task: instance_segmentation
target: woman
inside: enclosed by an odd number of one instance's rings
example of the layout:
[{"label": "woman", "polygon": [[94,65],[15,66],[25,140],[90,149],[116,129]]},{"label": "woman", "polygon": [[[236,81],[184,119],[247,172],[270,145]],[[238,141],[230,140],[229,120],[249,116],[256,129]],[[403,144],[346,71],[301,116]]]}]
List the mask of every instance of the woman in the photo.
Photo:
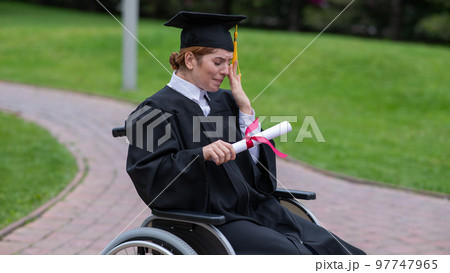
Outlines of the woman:
[{"label": "woman", "polygon": [[[171,54],[170,63],[175,71],[168,85],[143,102],[130,116],[127,124],[135,137],[131,137],[127,162],[127,170],[140,196],[151,208],[187,210],[220,214],[226,217],[226,224],[217,227],[228,239],[237,254],[362,254],[363,252],[341,240],[327,231],[291,213],[280,205],[271,194],[276,187],[275,153],[266,145],[259,145],[236,155],[231,143],[243,138],[246,127],[255,120],[255,113],[241,85],[240,77],[236,75],[237,63],[230,65],[234,49],[229,29],[246,17],[186,12],[180,12],[165,25],[182,28],[180,52]],[[229,80],[231,91],[219,88],[226,76]],[[259,126],[253,133],[261,131]]]}]

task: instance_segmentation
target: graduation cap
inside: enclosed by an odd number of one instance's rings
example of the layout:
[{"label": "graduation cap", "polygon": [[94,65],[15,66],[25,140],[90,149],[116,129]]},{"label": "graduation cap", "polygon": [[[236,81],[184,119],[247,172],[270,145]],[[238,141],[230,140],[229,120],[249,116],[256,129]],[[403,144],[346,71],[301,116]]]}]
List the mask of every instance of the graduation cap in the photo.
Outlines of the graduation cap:
[{"label": "graduation cap", "polygon": [[229,29],[248,17],[241,15],[229,15],[193,12],[181,11],[163,25],[182,28],[180,49],[192,46],[200,46],[217,48],[221,48],[231,52],[235,50]]}]

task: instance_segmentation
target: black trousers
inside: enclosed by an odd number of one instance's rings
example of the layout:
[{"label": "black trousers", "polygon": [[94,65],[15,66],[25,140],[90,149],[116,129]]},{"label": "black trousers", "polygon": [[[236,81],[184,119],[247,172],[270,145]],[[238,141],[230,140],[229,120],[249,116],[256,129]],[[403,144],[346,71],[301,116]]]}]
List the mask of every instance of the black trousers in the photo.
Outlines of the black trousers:
[{"label": "black trousers", "polygon": [[299,229],[293,229],[290,224],[283,225],[277,224],[277,230],[246,220],[237,220],[217,227],[227,238],[237,254],[272,255],[300,255],[322,254],[325,255],[344,255],[365,254],[363,251],[347,243],[325,229],[296,215],[292,214],[293,221],[298,225]]}]

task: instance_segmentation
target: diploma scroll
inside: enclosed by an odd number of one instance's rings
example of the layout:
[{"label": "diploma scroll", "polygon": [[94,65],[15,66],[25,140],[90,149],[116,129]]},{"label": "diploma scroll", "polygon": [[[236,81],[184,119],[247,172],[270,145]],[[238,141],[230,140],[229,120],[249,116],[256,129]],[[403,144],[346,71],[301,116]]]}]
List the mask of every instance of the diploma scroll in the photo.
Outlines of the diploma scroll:
[{"label": "diploma scroll", "polygon": [[[269,140],[278,137],[291,131],[292,127],[290,123],[286,121],[284,121],[267,129],[259,133],[254,135],[254,136],[267,138],[265,139]],[[232,145],[236,152],[236,154],[246,150],[248,149],[247,142],[246,138],[237,142],[232,144]],[[251,140],[249,140],[253,142],[253,146],[259,145],[262,143],[256,140],[252,139]]]}]

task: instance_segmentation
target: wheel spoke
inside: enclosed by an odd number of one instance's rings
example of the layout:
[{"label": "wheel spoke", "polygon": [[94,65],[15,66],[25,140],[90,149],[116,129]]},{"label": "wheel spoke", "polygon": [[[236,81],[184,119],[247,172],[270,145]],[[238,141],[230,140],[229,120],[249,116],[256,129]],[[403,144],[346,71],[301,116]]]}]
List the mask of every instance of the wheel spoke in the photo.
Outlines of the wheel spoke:
[{"label": "wheel spoke", "polygon": [[151,228],[136,228],[138,229],[131,230],[124,233],[119,236],[106,247],[102,252],[102,254],[117,255],[115,254],[138,255],[142,254],[145,255],[162,255],[185,254],[197,254],[193,249],[182,240],[169,232],[163,230]]}]

